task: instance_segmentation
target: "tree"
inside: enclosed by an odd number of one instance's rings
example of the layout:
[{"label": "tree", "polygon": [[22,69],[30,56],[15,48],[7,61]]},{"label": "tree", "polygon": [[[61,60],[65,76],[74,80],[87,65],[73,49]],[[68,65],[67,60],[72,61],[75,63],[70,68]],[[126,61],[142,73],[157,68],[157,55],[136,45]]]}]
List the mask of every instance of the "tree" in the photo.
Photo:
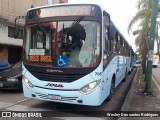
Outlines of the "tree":
[{"label": "tree", "polygon": [[[131,29],[135,24],[135,23],[139,23],[139,29],[133,32],[134,35],[137,35],[136,40],[135,42],[139,52],[142,56],[142,64],[143,72],[145,75],[146,68],[146,64],[147,56],[149,48],[149,41],[148,43],[149,39],[150,22],[151,18],[151,10],[152,0],[139,0],[137,4],[137,7],[138,11],[134,17],[132,19],[128,27],[128,33],[130,33]],[[156,32],[157,34],[157,38],[156,36],[157,40],[156,41],[158,41],[159,40],[158,31]],[[158,47],[159,45],[159,43],[157,42]],[[160,8],[159,6],[159,10],[160,12]]]},{"label": "tree", "polygon": [[156,36],[155,37],[157,45],[157,56],[158,54],[160,59],[160,38],[158,30],[159,30],[160,26],[160,21],[157,21],[156,28]]}]

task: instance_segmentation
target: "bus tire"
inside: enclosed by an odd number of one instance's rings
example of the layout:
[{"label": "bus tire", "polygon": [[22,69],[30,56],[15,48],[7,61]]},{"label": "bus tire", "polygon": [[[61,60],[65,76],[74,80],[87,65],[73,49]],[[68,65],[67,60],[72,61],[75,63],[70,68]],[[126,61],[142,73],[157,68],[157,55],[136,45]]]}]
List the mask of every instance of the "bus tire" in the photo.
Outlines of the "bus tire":
[{"label": "bus tire", "polygon": [[132,68],[131,68],[128,73],[129,74],[131,74],[132,70]]},{"label": "bus tire", "polygon": [[115,75],[113,75],[111,83],[110,92],[109,96],[107,97],[106,101],[110,101],[112,98],[112,96],[114,92],[115,87],[114,89],[115,85]]}]

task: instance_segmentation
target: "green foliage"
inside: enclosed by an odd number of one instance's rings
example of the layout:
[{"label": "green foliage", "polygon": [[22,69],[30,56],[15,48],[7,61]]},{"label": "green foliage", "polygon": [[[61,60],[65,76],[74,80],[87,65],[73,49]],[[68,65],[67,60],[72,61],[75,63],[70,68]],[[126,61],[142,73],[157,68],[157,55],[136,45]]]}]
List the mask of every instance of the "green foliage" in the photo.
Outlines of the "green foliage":
[{"label": "green foliage", "polygon": [[[131,34],[136,35],[136,39],[135,44],[139,50],[142,55],[143,53],[141,52],[145,49],[149,49],[148,48],[144,48],[144,47],[148,47],[148,39],[149,33],[148,35],[150,28],[151,14],[152,0],[139,0],[137,3],[137,12],[136,14],[132,19],[129,25],[128,26],[128,32],[129,34],[133,26],[137,23],[138,23],[138,29],[133,31],[133,33]],[[157,42],[159,41],[160,43],[160,39],[159,36],[155,39],[158,39]],[[159,3],[158,10],[160,13],[160,5]],[[146,45],[142,45],[144,44],[146,43]],[[159,24],[159,22],[156,23]],[[158,36],[158,31],[157,34]],[[160,0],[159,1],[160,3]]]},{"label": "green foliage", "polygon": [[[139,0],[137,3],[137,12],[136,14],[132,19],[128,27],[128,32],[129,34],[133,26],[137,23],[138,23],[138,29],[133,32],[133,35],[136,35],[135,45],[136,45],[138,49],[137,50],[142,56],[142,63],[145,63],[146,59],[147,59],[146,57],[148,52],[149,46],[149,39],[148,35],[149,37],[150,26],[151,16],[152,0]],[[143,72],[144,73],[145,73],[146,65],[144,64],[142,64]],[[159,12],[160,10],[160,4],[159,6]],[[157,36],[158,36],[158,32],[157,31]],[[158,38],[160,37],[156,37]]]}]

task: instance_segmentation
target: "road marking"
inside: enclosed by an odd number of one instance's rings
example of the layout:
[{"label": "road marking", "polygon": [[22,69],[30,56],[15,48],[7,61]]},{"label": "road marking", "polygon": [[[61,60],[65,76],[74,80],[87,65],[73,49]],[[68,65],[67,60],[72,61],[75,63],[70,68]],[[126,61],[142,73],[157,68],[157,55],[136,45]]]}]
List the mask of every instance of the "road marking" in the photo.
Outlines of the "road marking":
[{"label": "road marking", "polygon": [[[20,100],[15,103],[10,103],[0,102],[0,108],[2,109],[6,109],[10,107],[14,106],[23,102],[30,100],[32,98],[28,98]],[[3,106],[3,107],[2,108],[2,106]]]},{"label": "road marking", "polygon": [[10,103],[0,102],[0,109],[2,109],[6,107],[6,106],[10,106],[14,104],[12,103]]},{"label": "road marking", "polygon": [[0,109],[2,110],[6,109],[4,110],[18,111],[48,111],[46,109],[36,108],[34,108],[22,105],[16,105],[23,102],[27,100],[25,99],[26,100],[18,101],[18,103],[14,104],[16,103],[10,103],[0,102]]}]

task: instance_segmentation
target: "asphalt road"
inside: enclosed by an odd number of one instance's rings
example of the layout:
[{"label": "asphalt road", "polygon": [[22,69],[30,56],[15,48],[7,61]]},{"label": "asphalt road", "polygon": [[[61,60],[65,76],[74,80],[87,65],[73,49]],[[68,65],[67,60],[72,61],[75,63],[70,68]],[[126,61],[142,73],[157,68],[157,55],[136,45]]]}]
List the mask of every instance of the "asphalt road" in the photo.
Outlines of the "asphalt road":
[{"label": "asphalt road", "polygon": [[[104,114],[107,114],[107,111],[120,111],[124,101],[129,89],[130,89],[131,84],[136,71],[136,69],[134,69],[131,74],[127,75],[127,77],[126,82],[122,82],[116,89],[111,101],[110,102],[106,102],[106,100],[102,105],[97,107],[85,106],[76,105],[59,103],[44,101],[39,100],[31,99],[24,98],[23,93],[15,91],[1,91],[0,89],[0,110],[3,111],[39,111],[44,112],[45,116],[52,117],[64,117],[65,120],[68,120],[70,116],[71,117],[91,117],[96,116],[97,118],[106,119],[102,117],[105,117]],[[48,111],[50,112],[45,112]]]}]

